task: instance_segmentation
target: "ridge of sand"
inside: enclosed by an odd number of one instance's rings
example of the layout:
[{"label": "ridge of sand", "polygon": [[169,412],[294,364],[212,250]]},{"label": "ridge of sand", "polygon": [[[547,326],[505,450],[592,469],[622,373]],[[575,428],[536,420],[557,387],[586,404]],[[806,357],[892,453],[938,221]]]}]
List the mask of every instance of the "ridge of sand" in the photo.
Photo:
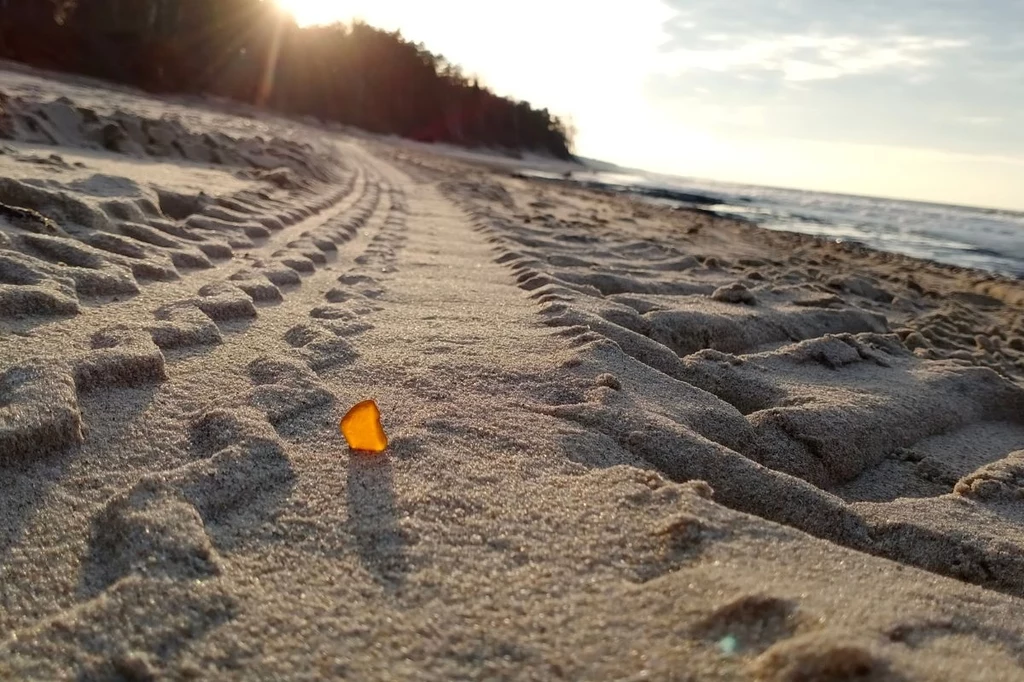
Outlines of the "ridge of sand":
[{"label": "ridge of sand", "polygon": [[[338,164],[327,182],[297,166],[294,185],[256,177],[163,198],[144,175],[129,177],[138,188],[98,201],[61,169],[44,186],[22,177],[0,222],[0,678],[51,679],[1023,679],[1024,403],[1020,283],[758,230],[706,214],[665,211],[602,195],[536,185],[400,146],[331,137]],[[383,457],[349,456],[336,426],[346,408],[367,397],[377,398],[392,445]],[[0,163],[16,164],[29,148],[16,141]],[[90,156],[99,171],[110,151]]]}]

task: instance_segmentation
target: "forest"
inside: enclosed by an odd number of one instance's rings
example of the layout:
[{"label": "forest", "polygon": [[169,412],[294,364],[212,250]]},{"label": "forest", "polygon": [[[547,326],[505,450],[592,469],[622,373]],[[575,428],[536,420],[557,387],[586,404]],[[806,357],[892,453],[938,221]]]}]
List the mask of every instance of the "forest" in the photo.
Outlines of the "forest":
[{"label": "forest", "polygon": [[543,152],[559,158],[571,158],[573,129],[546,109],[497,95],[442,57],[394,32],[384,31],[360,22],[301,28],[270,0],[0,0],[0,57],[47,69],[76,73],[137,87],[156,93],[220,96],[254,104],[291,116],[305,116],[422,141]]}]

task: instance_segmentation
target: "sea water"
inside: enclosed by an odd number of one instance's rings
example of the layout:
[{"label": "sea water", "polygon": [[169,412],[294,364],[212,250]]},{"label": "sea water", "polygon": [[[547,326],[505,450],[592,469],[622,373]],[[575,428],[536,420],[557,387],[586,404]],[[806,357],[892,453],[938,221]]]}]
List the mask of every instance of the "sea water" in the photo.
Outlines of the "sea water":
[{"label": "sea water", "polygon": [[695,206],[752,221],[764,228],[815,235],[953,265],[984,270],[1016,278],[1024,278],[1024,213],[1001,210],[745,185],[676,177],[639,171],[574,172],[570,179],[583,183],[636,194],[652,201]]}]

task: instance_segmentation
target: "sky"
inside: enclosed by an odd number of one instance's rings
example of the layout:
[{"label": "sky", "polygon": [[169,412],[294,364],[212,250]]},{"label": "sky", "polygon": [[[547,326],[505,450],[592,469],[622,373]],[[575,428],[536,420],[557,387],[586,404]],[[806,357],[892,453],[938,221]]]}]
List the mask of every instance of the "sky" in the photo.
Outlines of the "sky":
[{"label": "sky", "polygon": [[626,2],[595,2],[591,0],[519,0],[515,3],[485,3],[472,0],[278,0],[290,6],[303,24],[358,17],[383,28],[395,29],[474,74],[499,94],[519,98],[572,120],[578,130],[576,153],[622,165],[677,175],[727,181],[1024,210],[1024,90],[1024,0],[630,0]]}]

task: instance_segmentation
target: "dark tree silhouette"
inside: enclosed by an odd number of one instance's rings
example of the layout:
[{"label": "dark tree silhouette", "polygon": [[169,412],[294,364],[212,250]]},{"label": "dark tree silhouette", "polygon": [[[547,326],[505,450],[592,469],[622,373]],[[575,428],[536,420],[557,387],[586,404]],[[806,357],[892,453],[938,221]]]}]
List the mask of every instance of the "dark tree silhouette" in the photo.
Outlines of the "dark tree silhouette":
[{"label": "dark tree silhouette", "polygon": [[159,92],[216,95],[253,103],[290,115],[307,116],[425,141],[546,152],[563,159],[571,157],[572,129],[545,109],[535,109],[530,103],[499,97],[422,44],[409,42],[398,32],[386,32],[363,23],[300,28],[269,0],[0,0],[0,56],[38,66],[80,73]]}]

